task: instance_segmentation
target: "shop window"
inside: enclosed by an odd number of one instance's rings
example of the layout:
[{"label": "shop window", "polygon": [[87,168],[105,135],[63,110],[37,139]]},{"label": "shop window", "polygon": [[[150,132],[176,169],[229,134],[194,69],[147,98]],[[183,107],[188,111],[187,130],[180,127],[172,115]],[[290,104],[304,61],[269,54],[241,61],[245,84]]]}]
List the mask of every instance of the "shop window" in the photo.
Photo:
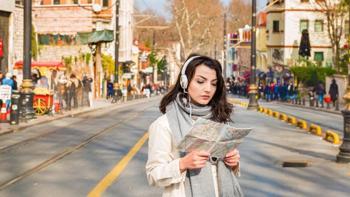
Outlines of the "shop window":
[{"label": "shop window", "polygon": [[323,23],[324,25],[323,20],[315,20],[315,27],[314,31],[317,32],[323,32]]},{"label": "shop window", "polygon": [[273,31],[274,33],[279,32],[279,21],[275,20],[273,22]]},{"label": "shop window", "polygon": [[309,21],[307,20],[300,20],[300,31],[301,33],[304,29],[308,30],[309,26]]},{"label": "shop window", "polygon": [[61,4],[60,1],[61,0],[54,0],[53,3],[54,5],[58,5]]}]

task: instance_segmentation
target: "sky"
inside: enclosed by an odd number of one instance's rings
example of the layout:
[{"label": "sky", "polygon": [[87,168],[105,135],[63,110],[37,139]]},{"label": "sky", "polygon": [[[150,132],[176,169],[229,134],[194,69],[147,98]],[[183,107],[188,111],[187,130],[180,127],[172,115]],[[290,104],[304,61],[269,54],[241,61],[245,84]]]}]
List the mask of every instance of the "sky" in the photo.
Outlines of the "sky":
[{"label": "sky", "polygon": [[[148,8],[153,10],[160,15],[165,16],[168,20],[170,17],[169,13],[166,9],[165,5],[168,0],[135,0],[135,7],[140,9],[143,10],[148,9]],[[256,10],[259,10],[266,5],[266,1],[268,0],[257,0],[257,4],[258,9]],[[221,0],[227,6],[230,1],[231,0]],[[249,1],[251,0],[247,0],[245,1]]]}]

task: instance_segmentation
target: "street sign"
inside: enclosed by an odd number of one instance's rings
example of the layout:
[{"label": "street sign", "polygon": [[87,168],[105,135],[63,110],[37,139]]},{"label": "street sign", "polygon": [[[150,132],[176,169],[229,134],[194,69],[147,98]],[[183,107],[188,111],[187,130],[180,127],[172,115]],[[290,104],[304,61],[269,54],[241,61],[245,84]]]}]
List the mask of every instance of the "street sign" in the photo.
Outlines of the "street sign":
[{"label": "street sign", "polygon": [[11,98],[11,90],[12,90],[11,86],[5,85],[1,85],[0,88],[0,100],[7,101],[5,100],[10,100]]}]

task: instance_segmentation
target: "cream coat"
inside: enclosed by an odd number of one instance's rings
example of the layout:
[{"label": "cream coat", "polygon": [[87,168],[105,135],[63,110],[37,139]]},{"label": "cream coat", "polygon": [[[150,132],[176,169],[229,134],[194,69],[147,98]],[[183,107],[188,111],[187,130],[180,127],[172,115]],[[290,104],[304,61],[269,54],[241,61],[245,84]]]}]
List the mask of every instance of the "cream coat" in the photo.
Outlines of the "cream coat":
[{"label": "cream coat", "polygon": [[[175,140],[170,128],[166,114],[161,116],[152,123],[149,129],[148,156],[148,160],[146,166],[146,172],[148,181],[150,185],[164,188],[163,197],[185,197],[185,189],[184,184],[185,180],[186,172],[181,173],[179,167],[179,154],[176,148]],[[215,183],[216,196],[218,196],[216,170],[215,166],[212,165],[214,185]],[[236,168],[235,173],[236,175],[239,174],[239,168]]]}]

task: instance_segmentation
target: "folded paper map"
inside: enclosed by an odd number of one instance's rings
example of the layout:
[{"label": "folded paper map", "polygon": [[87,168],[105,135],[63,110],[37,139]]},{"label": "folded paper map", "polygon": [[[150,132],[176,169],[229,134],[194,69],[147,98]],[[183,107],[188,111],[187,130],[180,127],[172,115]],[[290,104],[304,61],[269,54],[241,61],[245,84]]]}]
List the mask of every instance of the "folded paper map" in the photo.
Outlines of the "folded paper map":
[{"label": "folded paper map", "polygon": [[252,129],[250,128],[236,128],[230,125],[216,122],[206,119],[198,118],[189,132],[182,140],[177,147],[180,151],[189,152],[193,150],[202,151],[206,151],[210,152],[212,158],[214,157],[223,159],[228,152],[234,149],[241,143],[243,138],[249,134]]}]

